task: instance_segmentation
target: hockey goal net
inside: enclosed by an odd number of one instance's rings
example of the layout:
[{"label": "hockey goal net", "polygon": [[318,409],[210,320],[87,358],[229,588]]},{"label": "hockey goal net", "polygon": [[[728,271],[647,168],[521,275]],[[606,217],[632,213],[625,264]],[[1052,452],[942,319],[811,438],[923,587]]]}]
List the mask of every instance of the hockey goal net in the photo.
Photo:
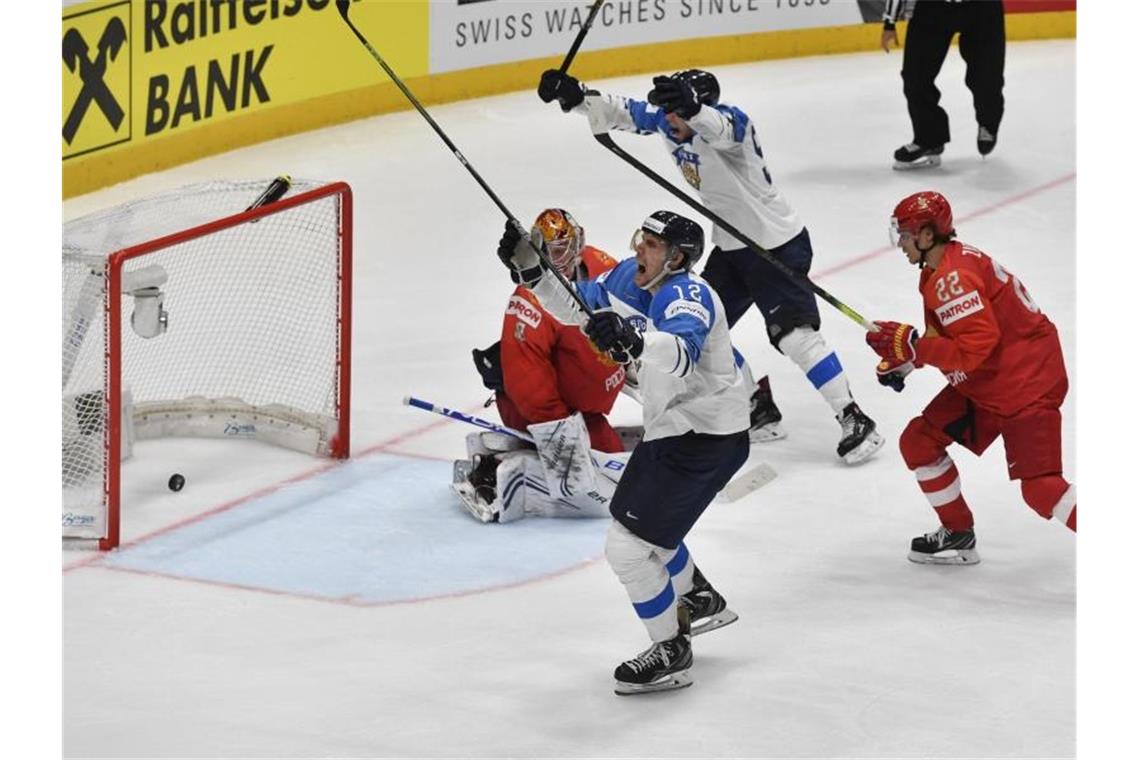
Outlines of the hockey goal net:
[{"label": "hockey goal net", "polygon": [[62,534],[65,541],[97,542],[100,550],[118,546],[120,531],[120,466],[140,440],[168,436],[196,436],[258,440],[322,456],[345,458],[349,449],[352,211],[351,189],[344,183],[295,182],[283,200],[244,212],[269,185],[267,181],[205,183],[129,203],[74,220],[64,225],[63,266]]}]

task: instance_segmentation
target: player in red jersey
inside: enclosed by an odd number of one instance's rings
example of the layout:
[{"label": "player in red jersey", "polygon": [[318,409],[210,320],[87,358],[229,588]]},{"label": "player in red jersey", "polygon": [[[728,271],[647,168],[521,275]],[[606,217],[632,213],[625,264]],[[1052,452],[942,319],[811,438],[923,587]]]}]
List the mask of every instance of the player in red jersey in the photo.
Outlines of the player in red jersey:
[{"label": "player in red jersey", "polygon": [[867,333],[866,340],[883,359],[877,368],[880,382],[901,391],[905,376],[914,368],[929,365],[942,371],[949,383],[905,429],[900,438],[900,452],[941,521],[940,529],[913,540],[909,558],[914,562],[940,564],[973,564],[978,562],[972,515],[960,490],[958,471],[946,448],[956,442],[979,456],[1000,436],[1004,442],[1010,480],[1019,480],[1025,502],[1044,519],[1055,519],[1076,532],[1076,488],[1062,477],[1060,407],[1069,387],[1057,329],[1033,301],[1020,281],[982,251],[956,241],[950,202],[938,192],[926,191],[907,196],[896,206],[891,223],[892,242],[904,251],[909,262],[922,268],[918,285],[924,301],[925,332],[898,322],[875,322],[881,330]]},{"label": "player in red jersey", "polygon": [[[499,343],[474,354],[485,384],[494,389],[498,410],[505,426],[529,432],[535,439],[539,454],[520,446],[518,440],[491,433],[472,433],[468,438],[468,459],[457,462],[453,486],[470,511],[484,521],[504,522],[529,514],[552,516],[606,516],[612,485],[603,478],[591,478],[590,450],[613,453],[625,452],[621,439],[605,417],[627,380],[625,368],[594,347],[579,328],[577,307],[564,292],[537,295],[525,282],[519,282],[508,302]],[[592,279],[613,268],[618,262],[602,251],[585,244],[583,229],[565,209],[549,208],[538,215],[530,233],[533,239],[544,244],[551,262],[569,279]],[[571,469],[585,478],[583,484],[561,482],[561,475]],[[619,459],[609,459],[605,475],[620,476]],[[542,475],[548,469],[559,474],[554,484]],[[569,468],[566,457],[575,452],[580,462]]]},{"label": "player in red jersey", "polygon": [[[576,310],[545,309],[530,288],[520,283],[510,298],[503,322],[500,345],[504,391],[496,394],[497,407],[505,425],[524,430],[530,425],[564,418],[576,411],[581,412],[590,435],[591,448],[608,452],[623,451],[622,442],[604,416],[609,412],[626,379],[624,368],[596,349],[585,336],[576,320]],[[542,233],[551,262],[570,280],[593,279],[616,266],[617,261],[601,250],[585,244],[583,230],[568,212],[560,209],[547,209],[538,216],[533,227]]]}]

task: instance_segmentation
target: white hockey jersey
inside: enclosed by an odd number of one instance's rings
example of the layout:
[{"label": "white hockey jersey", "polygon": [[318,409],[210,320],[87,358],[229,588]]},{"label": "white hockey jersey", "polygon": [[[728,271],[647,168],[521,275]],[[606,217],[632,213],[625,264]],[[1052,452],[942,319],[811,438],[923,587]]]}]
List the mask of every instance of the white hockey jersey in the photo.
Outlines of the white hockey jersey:
[{"label": "white hockey jersey", "polygon": [[[766,249],[778,247],[796,236],[805,226],[772,180],[752,120],[740,109],[730,105],[704,106],[686,123],[697,133],[683,142],[676,139],[663,111],[647,102],[614,95],[589,93],[586,97],[594,102],[580,104],[575,110],[584,114],[599,105],[608,127],[645,135],[658,133],[685,179],[696,191],[705,206]],[[713,243],[723,249],[741,249],[746,246],[716,224],[712,236]]]},{"label": "white hockey jersey", "polygon": [[[690,432],[726,435],[749,429],[750,388],[731,343],[721,301],[711,287],[697,275],[682,272],[665,279],[655,295],[639,288],[633,283],[637,268],[636,258],[628,258],[595,280],[574,283],[591,309],[610,308],[633,323],[643,334],[646,346],[636,363],[643,406],[644,440],[648,441]],[[548,273],[543,279],[554,279]]]}]

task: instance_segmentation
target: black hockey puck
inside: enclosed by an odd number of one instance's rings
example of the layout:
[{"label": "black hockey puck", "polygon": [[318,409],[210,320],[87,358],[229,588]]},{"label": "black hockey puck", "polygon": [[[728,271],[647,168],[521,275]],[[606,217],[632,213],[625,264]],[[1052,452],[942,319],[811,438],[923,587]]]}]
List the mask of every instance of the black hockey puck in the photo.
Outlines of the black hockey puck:
[{"label": "black hockey puck", "polygon": [[169,489],[174,492],[180,491],[183,487],[185,483],[184,477],[180,473],[175,473],[169,478],[168,485]]}]

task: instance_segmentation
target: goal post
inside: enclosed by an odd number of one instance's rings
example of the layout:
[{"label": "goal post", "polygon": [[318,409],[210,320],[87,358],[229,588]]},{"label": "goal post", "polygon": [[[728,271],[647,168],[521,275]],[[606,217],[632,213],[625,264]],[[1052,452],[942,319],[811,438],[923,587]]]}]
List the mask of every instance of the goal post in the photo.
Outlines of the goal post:
[{"label": "goal post", "polygon": [[242,212],[265,188],[266,182],[209,182],[128,203],[69,222],[64,227],[63,380],[63,539],[70,545],[95,543],[104,550],[116,547],[120,538],[122,461],[137,454],[136,443],[158,437],[203,437],[256,440],[321,456],[345,459],[349,453],[352,281],[352,193],[347,183],[294,182],[291,194],[274,203]]}]

